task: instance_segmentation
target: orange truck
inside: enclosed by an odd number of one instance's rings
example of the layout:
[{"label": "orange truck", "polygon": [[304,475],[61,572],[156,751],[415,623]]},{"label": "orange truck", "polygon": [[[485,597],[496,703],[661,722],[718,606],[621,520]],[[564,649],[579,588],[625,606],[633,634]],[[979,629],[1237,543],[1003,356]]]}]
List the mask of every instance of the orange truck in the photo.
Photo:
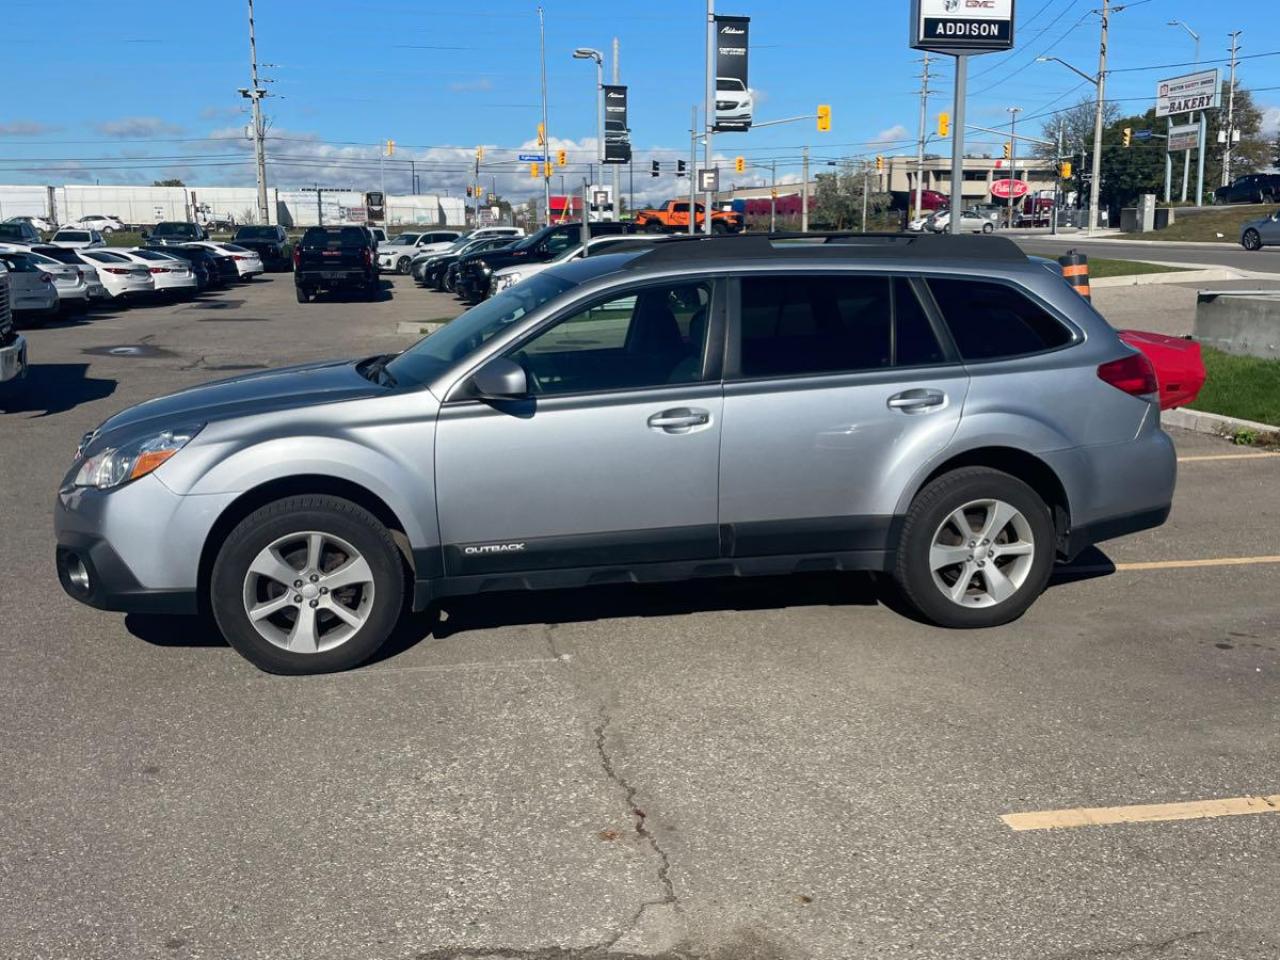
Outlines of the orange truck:
[{"label": "orange truck", "polygon": [[[690,203],[686,200],[670,200],[658,207],[642,209],[636,212],[634,219],[637,229],[650,233],[681,232],[688,231]],[[743,217],[741,213],[712,210],[711,215],[712,232],[717,234],[738,233],[743,229]],[[701,229],[705,221],[703,204],[698,202],[695,206],[696,226]]]}]

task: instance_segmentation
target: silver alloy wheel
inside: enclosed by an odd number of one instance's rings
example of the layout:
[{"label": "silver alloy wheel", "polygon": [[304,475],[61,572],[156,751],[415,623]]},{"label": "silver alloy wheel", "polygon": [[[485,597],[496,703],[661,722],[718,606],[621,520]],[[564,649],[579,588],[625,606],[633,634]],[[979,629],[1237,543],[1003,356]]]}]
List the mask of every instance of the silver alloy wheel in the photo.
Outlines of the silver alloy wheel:
[{"label": "silver alloy wheel", "polygon": [[245,574],[243,593],[244,610],[257,633],[272,644],[293,653],[311,654],[335,649],[356,634],[370,616],[374,599],[373,573],[367,561],[350,543],[329,533],[302,531],[278,538],[259,552]]},{"label": "silver alloy wheel", "polygon": [[1002,500],[984,499],[969,502],[957,508],[942,521],[932,538],[929,556],[929,565],[933,581],[939,590],[953,602],[965,607],[987,607],[1001,603],[1014,595],[1027,579],[1035,558],[1035,544],[1030,522],[1015,508]]}]

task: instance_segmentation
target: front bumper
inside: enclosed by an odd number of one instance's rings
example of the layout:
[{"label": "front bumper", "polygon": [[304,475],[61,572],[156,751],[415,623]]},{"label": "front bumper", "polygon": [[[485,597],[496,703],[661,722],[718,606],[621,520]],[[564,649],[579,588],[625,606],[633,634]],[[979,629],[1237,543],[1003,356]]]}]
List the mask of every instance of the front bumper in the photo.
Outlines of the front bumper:
[{"label": "front bumper", "polygon": [[7,382],[25,378],[28,369],[27,352],[27,341],[22,335],[18,335],[12,343],[0,349],[0,382]]},{"label": "front bumper", "polygon": [[197,613],[200,556],[210,529],[236,495],[178,496],[152,474],[117,489],[65,488],[59,491],[54,509],[55,563],[60,583],[71,598],[101,609],[130,612]]}]

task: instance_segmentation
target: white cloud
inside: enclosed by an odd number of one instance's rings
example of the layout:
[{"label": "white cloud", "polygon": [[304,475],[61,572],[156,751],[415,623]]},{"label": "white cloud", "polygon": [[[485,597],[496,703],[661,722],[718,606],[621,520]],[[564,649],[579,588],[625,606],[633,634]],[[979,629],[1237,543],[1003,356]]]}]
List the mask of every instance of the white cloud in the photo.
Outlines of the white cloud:
[{"label": "white cloud", "polygon": [[905,126],[898,124],[880,131],[870,142],[872,145],[876,145],[912,139],[912,136]]},{"label": "white cloud", "polygon": [[458,81],[452,82],[448,85],[448,89],[452,92],[456,93],[475,92],[485,92],[493,89],[493,82],[484,76],[475,80],[467,81]]},{"label": "white cloud", "polygon": [[59,131],[60,127],[50,125],[35,121],[16,120],[8,123],[0,123],[0,137],[38,136],[44,134]]},{"label": "white cloud", "polygon": [[1280,136],[1280,106],[1265,106],[1261,108],[1262,117],[1261,122],[1261,130],[1262,134],[1268,137],[1273,137]]},{"label": "white cloud", "polygon": [[147,117],[135,116],[99,122],[92,125],[94,130],[104,136],[122,138],[134,138],[153,137],[168,134],[179,134],[185,131],[183,127],[157,117]]}]

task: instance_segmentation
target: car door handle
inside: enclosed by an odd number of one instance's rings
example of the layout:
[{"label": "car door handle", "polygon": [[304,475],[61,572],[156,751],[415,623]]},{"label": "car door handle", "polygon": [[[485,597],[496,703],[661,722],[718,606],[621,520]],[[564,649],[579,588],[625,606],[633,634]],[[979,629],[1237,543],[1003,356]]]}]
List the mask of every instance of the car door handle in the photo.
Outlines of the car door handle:
[{"label": "car door handle", "polygon": [[941,408],[946,402],[946,394],[940,390],[932,389],[912,389],[892,395],[887,401],[887,406],[891,409],[901,410],[906,413],[921,412]]},{"label": "car door handle", "polygon": [[709,422],[710,416],[708,411],[699,409],[683,408],[672,408],[653,415],[648,418],[647,423],[649,427],[669,431],[686,430],[691,427],[704,425]]}]

